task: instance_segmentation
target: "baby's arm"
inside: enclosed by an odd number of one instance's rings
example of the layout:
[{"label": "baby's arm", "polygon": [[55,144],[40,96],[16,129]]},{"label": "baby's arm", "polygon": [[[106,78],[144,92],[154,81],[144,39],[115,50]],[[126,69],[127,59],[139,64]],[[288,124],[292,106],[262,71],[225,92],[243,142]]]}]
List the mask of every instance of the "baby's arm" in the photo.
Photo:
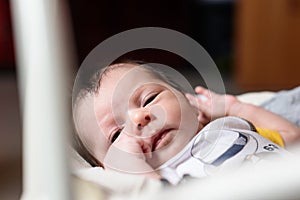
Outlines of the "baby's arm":
[{"label": "baby's arm", "polygon": [[243,118],[253,123],[255,126],[267,129],[278,131],[281,135],[286,144],[291,143],[300,139],[300,128],[295,125],[282,117],[257,106],[239,101],[235,96],[229,95],[223,95],[217,94],[211,91],[201,87],[196,87],[195,89],[196,93],[205,97],[206,98],[196,98],[191,95],[187,95],[187,98],[190,100],[191,104],[197,107],[200,113],[199,120],[212,120],[220,117],[227,116],[235,116]]}]

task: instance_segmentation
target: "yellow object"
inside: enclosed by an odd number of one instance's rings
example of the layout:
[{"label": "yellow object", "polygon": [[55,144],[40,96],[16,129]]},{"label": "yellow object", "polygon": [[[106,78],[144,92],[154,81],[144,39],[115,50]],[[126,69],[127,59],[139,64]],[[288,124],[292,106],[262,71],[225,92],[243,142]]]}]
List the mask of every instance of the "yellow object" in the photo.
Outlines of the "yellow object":
[{"label": "yellow object", "polygon": [[277,131],[266,129],[255,127],[258,133],[262,136],[268,139],[282,147],[285,147],[284,142],[281,136],[278,131]]}]

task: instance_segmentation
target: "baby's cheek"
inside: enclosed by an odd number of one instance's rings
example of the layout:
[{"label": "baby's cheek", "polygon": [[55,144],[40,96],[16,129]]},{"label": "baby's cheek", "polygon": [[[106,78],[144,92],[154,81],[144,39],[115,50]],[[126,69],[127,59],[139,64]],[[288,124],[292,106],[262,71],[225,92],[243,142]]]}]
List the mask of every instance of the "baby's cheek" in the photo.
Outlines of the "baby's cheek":
[{"label": "baby's cheek", "polygon": [[185,107],[182,103],[181,105],[177,99],[174,99],[174,100],[170,102],[167,106],[168,106],[169,115],[174,119],[172,120],[180,120],[181,116],[182,115],[185,108]]},{"label": "baby's cheek", "polygon": [[166,124],[168,113],[168,108],[163,104],[154,104],[156,105],[152,106],[151,105],[150,112],[153,117],[153,119],[151,120],[155,121],[155,127],[152,127],[159,130],[164,127],[165,123]]}]

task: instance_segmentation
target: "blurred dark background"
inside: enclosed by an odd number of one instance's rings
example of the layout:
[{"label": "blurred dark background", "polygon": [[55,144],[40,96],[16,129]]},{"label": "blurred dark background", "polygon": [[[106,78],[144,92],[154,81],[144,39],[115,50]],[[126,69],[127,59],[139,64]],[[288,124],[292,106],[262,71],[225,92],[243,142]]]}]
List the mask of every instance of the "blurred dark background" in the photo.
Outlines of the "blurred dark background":
[{"label": "blurred dark background", "polygon": [[[191,37],[200,43],[208,52],[214,60],[223,74],[229,75],[231,71],[232,60],[234,11],[235,3],[231,0],[211,1],[195,0],[181,1],[183,0],[165,1],[156,0],[152,1],[140,1],[136,0],[124,1],[120,0],[106,1],[94,1],[87,5],[82,1],[72,1],[71,6],[74,32],[77,47],[78,63],[81,63],[87,54],[98,44],[109,37],[113,35],[129,29],[140,27],[162,27],[176,30]],[[122,57],[127,59],[138,60],[143,60],[149,62],[155,62],[165,64],[173,67],[190,76],[194,74],[188,71],[193,69],[186,61],[179,56],[166,51],[150,49],[144,49],[128,53]],[[90,11],[84,13],[83,8]],[[192,81],[195,85],[198,80]]]},{"label": "blurred dark background", "polygon": [[[150,1],[128,0],[92,0],[88,1],[78,0],[70,0],[66,2],[69,6],[76,50],[75,49],[78,66],[73,66],[76,70],[88,53],[97,45],[109,37],[119,32],[138,27],[151,26],[168,28],[176,30],[186,34],[199,42],[209,53],[219,68],[225,82],[226,91],[235,94],[251,91],[288,89],[300,84],[300,80],[298,77],[300,73],[299,59],[300,39],[300,0],[241,0],[237,1],[231,0],[178,0],[168,1],[154,0]],[[0,0],[0,131],[1,135],[0,142],[0,199],[20,199],[22,187],[22,150],[21,121],[18,90],[16,76],[16,65],[14,53],[12,28],[9,4],[9,0]],[[127,59],[142,60],[161,63],[185,70],[192,79],[193,84],[198,84],[198,80],[187,70],[189,64],[178,56],[168,52],[159,50],[139,50],[125,55]]]}]

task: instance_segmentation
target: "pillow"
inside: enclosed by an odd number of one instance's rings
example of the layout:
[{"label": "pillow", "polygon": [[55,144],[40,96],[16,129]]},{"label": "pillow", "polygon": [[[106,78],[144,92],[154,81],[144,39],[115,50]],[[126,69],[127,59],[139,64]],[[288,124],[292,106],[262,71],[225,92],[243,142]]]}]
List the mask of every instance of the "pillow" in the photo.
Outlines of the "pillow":
[{"label": "pillow", "polygon": [[246,93],[239,95],[237,95],[237,98],[241,101],[246,103],[250,103],[256,105],[260,105],[264,102],[272,98],[276,94],[275,92],[263,91],[261,92],[254,92]]}]

